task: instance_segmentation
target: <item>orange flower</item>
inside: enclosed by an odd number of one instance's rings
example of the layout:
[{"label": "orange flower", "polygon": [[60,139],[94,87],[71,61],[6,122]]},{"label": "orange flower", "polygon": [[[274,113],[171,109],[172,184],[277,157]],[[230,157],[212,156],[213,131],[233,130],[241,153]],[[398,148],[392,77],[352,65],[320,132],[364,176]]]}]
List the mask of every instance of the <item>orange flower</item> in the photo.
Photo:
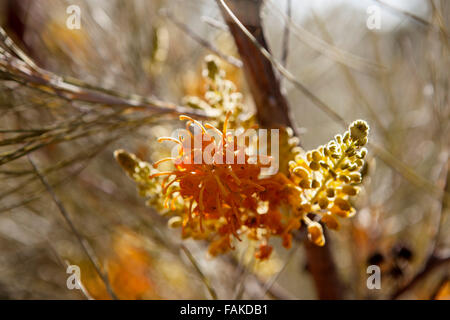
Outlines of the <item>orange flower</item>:
[{"label": "orange flower", "polygon": [[[163,193],[166,197],[166,205],[180,196],[185,204],[185,214],[182,225],[184,237],[191,237],[199,239],[220,237],[211,244],[210,253],[214,255],[223,252],[232,247],[230,235],[239,240],[246,231],[251,238],[255,238],[257,229],[265,229],[264,236],[266,240],[272,235],[283,235],[287,239],[291,239],[287,234],[292,228],[292,223],[287,230],[287,221],[277,208],[283,203],[287,203],[287,199],[294,188],[289,188],[290,181],[281,173],[267,178],[260,178],[261,170],[264,166],[259,162],[250,161],[250,157],[245,151],[245,147],[236,147],[236,138],[227,132],[227,126],[230,113],[228,113],[221,131],[209,124],[203,125],[199,122],[187,116],[180,116],[181,120],[187,120],[187,129],[194,125],[194,134],[190,130],[188,138],[160,138],[159,141],[170,141],[178,144],[178,156],[174,158],[166,158],[156,162],[155,167],[166,161],[173,161],[175,170],[151,174],[150,178],[166,176],[162,183]],[[263,213],[258,212],[258,208],[266,201],[270,202],[268,211]],[[204,150],[216,150],[208,159],[203,159]],[[220,137],[217,142],[207,129],[211,129]],[[270,252],[266,248],[264,254],[258,255],[266,258]],[[290,241],[286,240],[285,246],[290,247]],[[203,161],[196,161],[200,155]]]}]

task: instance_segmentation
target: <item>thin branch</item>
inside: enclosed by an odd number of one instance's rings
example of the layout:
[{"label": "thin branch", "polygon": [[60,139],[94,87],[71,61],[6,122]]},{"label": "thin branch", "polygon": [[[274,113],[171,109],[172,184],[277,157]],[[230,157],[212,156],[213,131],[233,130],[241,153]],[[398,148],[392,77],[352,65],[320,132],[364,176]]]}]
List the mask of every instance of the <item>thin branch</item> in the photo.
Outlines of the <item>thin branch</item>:
[{"label": "thin branch", "polygon": [[248,246],[244,252],[243,252],[241,257],[239,260],[238,270],[240,270],[240,272],[238,276],[236,281],[238,284],[235,295],[234,296],[232,300],[241,300],[245,292],[246,283],[247,277],[250,274],[254,274],[253,269],[254,271],[255,260],[251,260],[249,265],[245,267],[243,259],[249,249]]},{"label": "thin branch", "polygon": [[316,51],[332,60],[360,71],[375,72],[386,71],[386,67],[341,49],[323,40],[294,22],[291,17],[284,14],[278,7],[268,0],[264,0],[266,4],[270,4],[274,11],[276,11],[281,15],[285,22],[291,26],[292,33],[297,39]]},{"label": "thin branch", "polygon": [[[63,261],[63,260],[57,251],[54,247],[52,243],[49,239],[45,239],[51,252],[55,257],[59,265],[67,271],[67,267],[71,265],[70,264],[68,260]],[[81,279],[77,278],[75,279],[80,289],[80,290],[83,296],[88,300],[94,300],[82,282]]]},{"label": "thin branch", "polygon": [[[84,296],[87,300],[94,300],[94,299],[90,294],[82,282],[81,279],[77,278],[76,279],[77,284],[80,288],[80,290]],[[69,261],[66,260],[65,262],[66,268],[70,266],[70,265]]]},{"label": "thin branch", "polygon": [[213,27],[222,31],[229,31],[228,26],[220,21],[209,16],[202,16],[201,18],[204,22],[212,27]]},{"label": "thin branch", "polygon": [[[255,280],[261,289],[263,289],[265,285],[265,281],[258,275],[253,272],[246,266],[240,263],[242,261],[238,261],[237,257],[233,255],[228,255],[220,257],[225,261],[235,267],[241,268],[245,271],[242,272],[247,272],[249,276]],[[275,283],[268,291],[267,293],[272,299],[281,300],[291,300],[295,298],[286,291],[286,290]]]},{"label": "thin branch", "polygon": [[401,295],[405,293],[414,287],[418,283],[422,280],[426,278],[432,271],[441,266],[450,262],[450,253],[445,256],[439,256],[433,253],[427,260],[425,264],[419,272],[406,284],[392,294],[390,298],[393,300],[398,299]]},{"label": "thin branch", "polygon": [[436,300],[438,297],[438,295],[444,285],[449,281],[450,281],[450,276],[448,272],[447,274],[445,274],[439,282],[435,289],[430,297],[431,300]]},{"label": "thin branch", "polygon": [[[309,99],[313,102],[313,104],[321,110],[337,123],[346,129],[348,125],[347,121],[337,113],[329,106],[306,87],[299,80],[268,52],[239,20],[223,0],[217,0],[220,6],[246,36],[258,49],[261,53],[280,73]],[[401,174],[406,179],[411,182],[416,186],[436,196],[440,197],[442,194],[442,190],[426,179],[418,175],[409,167],[390,153],[389,151],[378,145],[369,141],[368,145],[374,150],[376,154],[381,160]],[[445,194],[448,198],[448,193]]]},{"label": "thin branch", "polygon": [[[234,38],[244,64],[244,70],[247,78],[257,107],[258,121],[264,127],[281,127],[292,126],[289,106],[287,100],[281,91],[279,81],[275,75],[273,65],[281,73],[292,80],[296,81],[295,77],[282,65],[272,57],[268,50],[261,23],[260,12],[262,0],[254,1],[250,0],[244,1],[234,0],[228,1],[233,5],[233,9],[245,20],[245,26],[223,0],[217,0],[220,8]],[[330,249],[330,245],[320,248],[305,241],[305,248],[319,299],[340,299],[342,295],[342,287]],[[248,28],[252,29],[251,33]]]},{"label": "thin branch", "polygon": [[236,16],[233,12],[225,2],[224,0],[217,0],[221,8],[225,11],[227,15],[233,22],[257,48],[266,59],[271,62],[276,69],[289,81],[299,90],[306,96],[318,107],[334,120],[341,125],[346,128],[348,123],[343,118],[316,96],[307,88],[288,70],[278,61],[273,57],[265,47],[258,42],[258,41]]},{"label": "thin branch", "polygon": [[120,94],[114,93],[110,90],[98,88],[85,84],[80,80],[76,79],[64,78],[39,67],[24,53],[20,50],[6,34],[4,30],[0,26],[0,41],[19,58],[15,57],[0,46],[0,75],[4,78],[20,83],[27,86],[43,90],[52,95],[71,101],[79,101],[115,107],[122,107],[140,110],[180,114],[188,114],[199,117],[206,117],[205,112],[189,108],[170,103],[154,98],[147,98],[136,95],[127,96]]},{"label": "thin branch", "polygon": [[[438,267],[447,263],[450,262],[450,255],[449,250],[443,253],[439,251],[439,236],[444,219],[443,219],[445,211],[448,210],[449,204],[448,198],[443,195],[438,217],[437,228],[429,246],[427,257],[423,266],[416,275],[411,278],[408,283],[407,283],[392,294],[391,298],[396,299],[411,289],[423,279],[427,277],[429,273]],[[450,188],[450,173],[449,175],[450,163],[448,159],[444,167],[444,175],[443,179],[444,183],[443,190],[448,192]]]},{"label": "thin branch", "polygon": [[181,244],[181,248],[191,263],[198,274],[200,278],[205,285],[213,300],[217,300],[218,298],[216,292],[212,286],[211,285],[209,280],[202,271],[200,267],[195,259],[191,253],[187,248],[186,246],[182,245]]},{"label": "thin branch", "polygon": [[199,44],[227,62],[238,68],[242,68],[243,64],[240,60],[232,56],[226,54],[222,52],[213,44],[204,39],[194,32],[189,26],[182,22],[176,19],[173,14],[172,14],[167,10],[160,10],[161,15],[167,18],[181,30]]},{"label": "thin branch", "polygon": [[281,62],[284,67],[288,66],[287,65],[287,61],[289,49],[290,26],[290,23],[287,21],[291,19],[292,7],[292,0],[287,0],[286,16],[289,18],[285,22],[285,27],[284,25],[282,48]]},{"label": "thin branch", "polygon": [[36,165],[30,156],[27,157],[34,170],[36,174],[51,196],[53,200],[57,206],[61,214],[75,236],[82,249],[94,267],[97,273],[104,283],[107,290],[110,296],[115,300],[117,300],[117,297],[113,291],[110,283],[106,274],[103,273],[102,269],[98,260],[93,250],[88,243],[78,231],[76,228],[64,206],[55,193],[53,189],[47,180],[39,171]]},{"label": "thin branch", "polygon": [[277,281],[280,276],[286,268],[291,261],[293,257],[298,250],[299,246],[297,246],[291,250],[288,255],[282,267],[279,272],[278,272],[268,281],[266,283],[263,289],[263,294],[261,298],[263,298],[270,290]]},{"label": "thin branch", "polygon": [[[363,94],[362,89],[358,86],[358,82],[353,75],[349,67],[346,64],[340,63],[339,64],[349,85],[351,89],[359,99],[370,115],[375,122],[377,126],[385,137],[387,135],[387,131],[385,127],[382,123],[377,113],[372,106],[368,98]],[[320,17],[313,12],[313,17],[316,23],[319,27],[325,40],[332,45],[334,45],[333,40],[325,24]]]},{"label": "thin branch", "polygon": [[437,26],[430,22],[416,15],[393,5],[380,0],[372,0],[374,1],[389,9],[390,11],[394,13],[398,13],[405,16],[422,25],[423,26],[430,28],[436,31],[440,31],[448,38],[450,38],[450,36],[442,26]]},{"label": "thin branch", "polygon": [[[241,58],[244,64],[244,72],[257,109],[257,117],[260,125],[267,128],[291,127],[294,131],[297,131],[291,116],[287,100],[280,90],[280,81],[271,64],[271,56],[267,49],[267,44],[262,27],[261,19],[259,14],[262,3],[262,0],[254,1],[233,1],[232,3],[240,8],[239,12],[246,17],[246,26],[244,26],[227,5],[221,0],[217,0],[218,4],[233,36]],[[280,65],[283,70],[285,70],[283,66]],[[248,28],[252,29],[251,33]]]}]

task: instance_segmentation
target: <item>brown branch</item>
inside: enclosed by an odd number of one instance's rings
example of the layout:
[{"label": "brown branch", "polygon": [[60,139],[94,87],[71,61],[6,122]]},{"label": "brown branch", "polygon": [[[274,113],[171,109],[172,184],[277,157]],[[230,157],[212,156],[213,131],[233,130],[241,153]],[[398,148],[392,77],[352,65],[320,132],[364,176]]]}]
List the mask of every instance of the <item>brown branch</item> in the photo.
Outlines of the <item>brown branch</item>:
[{"label": "brown branch", "polygon": [[445,256],[440,256],[434,253],[430,255],[425,264],[419,272],[406,284],[396,291],[391,295],[391,299],[398,299],[401,295],[405,293],[411,289],[417,284],[428,276],[432,271],[441,266],[445,264],[450,262],[450,255],[448,254]]},{"label": "brown branch", "polygon": [[[236,25],[248,39],[259,51],[273,66],[284,78],[294,85],[294,87],[300,91],[317,107],[345,129],[349,126],[346,120],[335,111],[298,80],[295,76],[273,57],[265,47],[259,43],[255,36],[251,34],[247,28],[243,25],[226,4],[224,0],[217,0],[226,19],[230,20],[230,22]],[[440,196],[441,192],[437,187],[425,178],[417,174],[407,165],[393,156],[391,152],[373,142],[369,141],[368,145],[373,149],[378,157],[389,166],[402,175],[404,178],[423,190],[436,196]],[[447,192],[446,197],[450,196]]]},{"label": "brown branch", "polygon": [[217,300],[218,298],[216,291],[214,289],[211,284],[209,280],[203,272],[200,267],[196,260],[192,254],[186,246],[182,245],[180,247],[185,254],[188,258],[191,263],[202,281],[206,287],[213,300]]},{"label": "brown branch", "polygon": [[244,65],[244,72],[257,109],[258,120],[261,126],[269,128],[282,127],[287,127],[295,128],[291,119],[288,104],[280,89],[280,81],[275,73],[271,62],[262,55],[258,47],[253,44],[246,35],[231,17],[229,13],[226,9],[228,4],[232,12],[236,13],[238,18],[264,48],[268,48],[263,31],[259,13],[263,2],[262,0],[233,0],[226,3],[219,0],[219,6],[222,10],[223,16],[233,36],[242,61]]},{"label": "brown branch", "polygon": [[[229,27],[230,31],[233,36],[244,65],[244,72],[256,105],[259,123],[264,127],[293,127],[288,103],[280,88],[279,80],[274,71],[271,60],[263,52],[267,52],[270,58],[268,46],[265,39],[260,18],[260,11],[263,0],[217,0],[223,16]],[[320,248],[305,241],[305,247],[309,269],[313,277],[319,299],[342,299],[342,288],[330,250],[329,243],[324,247]],[[259,43],[254,43],[248,33]]]},{"label": "brown branch", "polygon": [[[14,43],[4,30],[0,26],[0,76],[5,79],[12,80],[27,86],[44,91],[48,93],[70,101],[78,101],[114,107],[118,107],[157,112],[180,114],[187,114],[198,117],[206,117],[205,112],[170,103],[154,98],[147,98],[135,95],[130,95],[126,96],[106,89],[93,87],[77,79],[64,78],[39,67],[19,48]],[[6,51],[3,47],[7,48],[10,52]]]},{"label": "brown branch", "polygon": [[[255,281],[262,291],[264,291],[266,287],[266,281],[258,275],[252,271],[248,269],[248,267],[239,263],[238,258],[233,255],[226,255],[222,257],[223,261],[227,262],[235,268],[240,268],[244,269],[244,272],[248,273],[248,276]],[[279,300],[291,300],[295,298],[283,288],[278,285],[277,283],[273,283],[267,290],[266,295],[272,299]],[[261,296],[257,296],[256,299],[261,299]]]},{"label": "brown branch", "polygon": [[438,299],[438,296],[443,286],[450,280],[449,273],[446,273],[441,279],[433,291],[432,295],[430,296],[430,300],[434,300]]},{"label": "brown branch", "polygon": [[225,61],[238,68],[242,68],[242,61],[232,56],[226,54],[221,51],[213,44],[204,39],[193,31],[188,25],[180,21],[171,13],[167,10],[160,10],[160,14],[165,17],[169,19],[172,23],[185,33],[191,38],[202,46],[210,51]]},{"label": "brown branch", "polygon": [[53,190],[53,189],[47,180],[40,172],[36,165],[29,155],[28,159],[35,173],[43,184],[57,206],[62,216],[69,226],[71,230],[74,234],[82,249],[89,259],[98,275],[104,283],[107,291],[113,300],[117,300],[117,297],[112,288],[107,276],[103,271],[97,257],[85,239],[78,231],[72,221],[66,209]]},{"label": "brown branch", "polygon": [[444,220],[444,216],[450,205],[449,199],[446,195],[450,190],[450,161],[448,158],[443,168],[443,176],[441,180],[443,193],[440,209],[438,215],[436,231],[431,241],[428,251],[427,257],[423,266],[407,283],[397,290],[391,295],[391,299],[396,299],[414,287],[418,283],[425,278],[435,269],[449,262],[450,262],[450,253],[448,249],[445,253],[439,252],[439,238],[442,230],[441,230]]},{"label": "brown branch", "polygon": [[343,286],[338,275],[337,269],[332,256],[331,247],[331,243],[328,238],[326,230],[324,229],[325,236],[327,237],[327,243],[324,247],[319,247],[309,241],[308,239],[304,240],[305,249],[307,260],[308,271],[310,272],[313,278],[319,299],[324,300],[335,300],[343,298]]}]

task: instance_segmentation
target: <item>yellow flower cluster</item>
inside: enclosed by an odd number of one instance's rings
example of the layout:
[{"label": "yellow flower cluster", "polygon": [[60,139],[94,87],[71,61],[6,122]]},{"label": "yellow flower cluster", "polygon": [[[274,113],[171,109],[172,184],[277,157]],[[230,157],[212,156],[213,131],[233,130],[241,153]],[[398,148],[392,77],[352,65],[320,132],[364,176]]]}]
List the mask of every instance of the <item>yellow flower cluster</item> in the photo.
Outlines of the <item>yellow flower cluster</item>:
[{"label": "yellow flower cluster", "polygon": [[226,116],[230,112],[228,124],[231,128],[243,127],[245,130],[255,124],[255,117],[249,113],[245,113],[242,101],[243,98],[241,93],[237,91],[235,84],[231,81],[225,78],[225,71],[219,65],[218,59],[215,56],[209,55],[205,57],[205,67],[203,71],[203,75],[206,85],[206,90],[203,99],[196,96],[186,96],[183,102],[188,106],[198,109],[203,109],[211,118],[210,123],[219,129],[223,126]]},{"label": "yellow flower cluster", "polygon": [[160,196],[162,189],[162,178],[148,178],[153,174],[160,172],[150,164],[137,158],[134,154],[129,153],[121,149],[115,151],[114,155],[118,163],[127,174],[137,185],[139,195],[147,199],[147,205],[156,209],[159,213],[164,214],[170,213],[172,215],[181,214],[183,208],[179,202],[172,198],[171,205],[169,211],[168,204],[168,200],[171,200]]},{"label": "yellow flower cluster", "polygon": [[[153,166],[122,150],[115,151],[115,157],[120,165],[137,184],[140,195],[148,199],[147,204],[163,214],[171,215],[168,223],[170,227],[182,227],[182,238],[204,239],[210,242],[209,252],[213,255],[224,253],[233,248],[232,242],[233,238],[240,240],[243,235],[260,243],[259,249],[255,256],[259,259],[267,259],[273,251],[268,239],[273,236],[281,237],[284,248],[290,248],[294,232],[305,224],[310,241],[319,246],[325,245],[323,226],[336,230],[340,227],[339,218],[351,217],[355,212],[349,198],[358,194],[361,181],[361,171],[367,151],[364,147],[368,140],[369,127],[366,122],[359,120],[352,123],[347,132],[334,138],[331,142],[307,153],[297,146],[299,141],[290,128],[281,128],[279,139],[279,171],[276,175],[264,178],[260,177],[261,164],[252,164],[246,159],[245,164],[235,165],[174,163],[174,170],[162,172],[156,169],[159,164],[173,158],[162,159]],[[202,139],[202,150],[215,142],[222,150],[227,144],[227,129],[248,129],[255,126],[255,117],[244,112],[242,97],[232,82],[226,79],[215,58],[208,55],[203,74],[207,88],[203,98],[187,97],[185,103],[191,107],[204,109],[211,119],[205,127],[216,129],[223,141],[211,142],[207,139]],[[187,129],[193,126],[203,129],[198,135],[191,135],[191,142],[208,134],[202,124],[186,116],[181,116],[180,120],[187,120]],[[172,138],[161,138],[159,140],[176,142],[181,146],[180,157],[192,156],[191,150],[183,150],[185,141]]]},{"label": "yellow flower cluster", "polygon": [[308,217],[309,212],[315,214],[328,228],[338,230],[340,225],[337,217],[351,217],[355,211],[349,201],[349,197],[356,195],[359,191],[358,185],[362,179],[360,172],[363,166],[367,151],[363,146],[367,143],[369,128],[365,121],[359,120],[352,123],[343,136],[337,135],[334,140],[325,145],[301,155],[297,155],[295,161],[289,162],[290,178],[296,185],[300,193],[300,202],[295,208],[297,215],[308,225],[308,235],[310,240],[317,245],[321,246],[325,244],[322,227],[318,222]]}]

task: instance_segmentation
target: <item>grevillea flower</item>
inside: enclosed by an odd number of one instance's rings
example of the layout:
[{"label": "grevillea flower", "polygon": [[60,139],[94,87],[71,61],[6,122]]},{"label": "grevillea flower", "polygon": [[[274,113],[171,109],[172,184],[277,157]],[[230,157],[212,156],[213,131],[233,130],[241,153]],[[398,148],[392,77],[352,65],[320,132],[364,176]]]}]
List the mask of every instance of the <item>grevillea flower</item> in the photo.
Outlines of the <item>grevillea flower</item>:
[{"label": "grevillea flower", "polygon": [[328,228],[337,230],[340,226],[338,217],[346,218],[356,213],[349,201],[349,196],[355,196],[359,191],[358,185],[362,180],[360,172],[363,166],[367,151],[363,146],[367,143],[369,128],[366,122],[359,120],[352,123],[343,136],[337,135],[334,140],[323,146],[308,152],[304,155],[299,155],[289,164],[291,174],[290,178],[298,187],[300,194],[299,204],[296,209],[304,222],[308,225],[308,234],[311,241],[320,246],[324,245],[325,241],[321,225],[309,218],[307,214],[314,213]]},{"label": "grevillea flower", "polygon": [[[230,129],[242,129],[242,136],[252,125],[252,117],[241,117],[243,113],[240,95],[230,81],[225,79],[214,58],[208,57],[205,73],[208,85],[204,100],[189,100],[191,106],[195,105],[208,111],[214,110],[211,124],[203,124],[187,116],[180,116],[180,120],[186,121],[186,134],[176,137],[162,137],[157,140],[175,143],[176,153],[171,157],[158,160],[153,166],[122,150],[116,151],[116,159],[131,178],[136,181],[141,195],[149,198],[147,203],[163,214],[171,216],[168,222],[169,226],[182,229],[182,237],[210,241],[209,252],[213,256],[227,252],[234,247],[235,242],[245,237],[259,244],[255,257],[259,259],[268,259],[273,249],[269,242],[272,236],[280,237],[285,248],[292,247],[293,233],[304,225],[310,241],[319,246],[325,245],[324,227],[336,230],[340,227],[339,218],[351,217],[356,212],[349,200],[359,192],[358,184],[362,181],[361,172],[367,151],[363,146],[367,143],[369,128],[366,122],[360,120],[353,122],[347,131],[327,144],[309,152],[305,152],[297,146],[298,140],[289,129],[282,129],[279,142],[280,171],[272,176],[262,176],[262,169],[270,165],[260,157],[250,156],[248,147],[239,143],[239,137],[232,134]],[[163,162],[172,162],[172,170],[162,172],[157,169]]]},{"label": "grevillea flower", "polygon": [[[264,238],[267,240],[271,234],[287,234],[291,225],[286,225],[282,214],[277,210],[284,198],[289,195],[289,191],[296,193],[295,189],[286,184],[287,178],[282,179],[280,174],[266,178],[260,178],[261,170],[264,166],[258,160],[252,161],[245,148],[236,143],[236,137],[227,133],[228,113],[221,131],[208,123],[204,125],[187,116],[181,116],[180,120],[187,120],[187,128],[195,126],[197,133],[189,131],[189,136],[183,138],[161,137],[159,141],[171,141],[179,145],[178,156],[162,159],[154,164],[155,168],[165,161],[173,161],[175,170],[155,173],[149,178],[166,177],[162,182],[162,192],[166,198],[166,202],[173,201],[180,196],[186,205],[184,217],[171,219],[171,225],[181,223],[184,237],[205,238],[211,236],[216,239],[210,249],[210,253],[223,252],[232,247],[231,236],[239,240],[244,233],[249,233],[250,237],[258,238],[257,228],[265,231]],[[202,157],[208,149],[216,151],[209,157],[209,161],[196,161],[196,155]],[[217,142],[207,129],[217,133],[220,138]],[[269,206],[265,212],[261,212],[263,203],[269,201]],[[290,241],[286,240],[286,246],[290,247]],[[262,257],[267,255],[257,254]]]}]

